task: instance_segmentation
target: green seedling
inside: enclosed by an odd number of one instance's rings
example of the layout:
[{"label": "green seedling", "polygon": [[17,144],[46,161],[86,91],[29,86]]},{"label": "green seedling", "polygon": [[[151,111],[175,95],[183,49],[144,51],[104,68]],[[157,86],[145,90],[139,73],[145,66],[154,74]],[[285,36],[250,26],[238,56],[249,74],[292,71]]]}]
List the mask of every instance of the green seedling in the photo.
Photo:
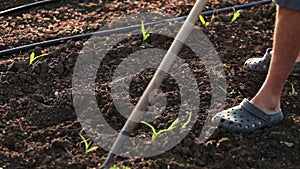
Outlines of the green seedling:
[{"label": "green seedling", "polygon": [[234,13],[232,19],[231,18],[231,23],[232,23],[236,20],[237,20],[240,15],[240,10],[235,11],[237,10],[233,7],[232,8]]},{"label": "green seedling", "polygon": [[176,125],[179,121],[179,119],[175,119],[177,120],[173,121],[171,125],[166,129],[161,130],[157,132],[157,129],[156,131],[155,127],[148,123],[144,121],[140,122],[146,125],[151,128],[152,132],[152,141],[154,141],[158,136],[158,135],[168,131],[171,131],[176,128]]},{"label": "green seedling", "polygon": [[216,16],[215,18],[215,14],[217,14],[217,11],[215,10],[213,10],[213,13],[211,17],[210,22],[211,23],[215,20]]},{"label": "green seedling", "polygon": [[143,41],[145,41],[150,35],[151,34],[147,33],[147,29],[146,31],[143,21],[141,23],[141,30],[143,37]]},{"label": "green seedling", "polygon": [[297,92],[294,86],[294,84],[287,80],[287,81],[290,85],[292,89],[292,93],[290,94],[294,95],[297,95]]},{"label": "green seedling", "polygon": [[241,95],[240,91],[236,92],[235,89],[231,89],[233,90],[227,93],[228,96],[232,96],[238,93],[240,95]]},{"label": "green seedling", "polygon": [[170,126],[166,129],[160,130],[159,132],[161,133],[169,131],[171,131],[177,127],[175,126],[179,123],[179,119],[175,119],[177,120],[174,120]]},{"label": "green seedling", "polygon": [[[121,168],[113,166],[108,169],[120,169],[122,169]],[[130,169],[132,168],[126,166],[122,168],[123,169]]]},{"label": "green seedling", "polygon": [[236,92],[233,88],[232,91],[227,93],[228,96],[232,96],[236,94],[241,95],[242,95],[240,91],[238,91]]},{"label": "green seedling", "polygon": [[85,145],[85,154],[88,154],[89,152],[97,150],[99,147],[97,146],[89,147],[91,146],[91,142],[88,143],[88,142],[82,134],[79,134],[79,135],[83,141]]},{"label": "green seedling", "polygon": [[213,22],[215,18],[215,14],[213,13],[211,18],[210,21],[211,22]]},{"label": "green seedling", "polygon": [[38,56],[35,56],[35,54],[33,51],[30,56],[30,58],[29,65],[30,65],[36,60],[39,58],[49,55],[47,54],[42,54]]},{"label": "green seedling", "polygon": [[207,22],[202,15],[199,15],[199,18],[203,26],[205,26],[205,27],[209,25],[210,23],[211,22]]},{"label": "green seedling", "polygon": [[76,34],[80,31],[79,30],[75,28],[72,32],[72,34]]},{"label": "green seedling", "polygon": [[192,117],[192,112],[190,112],[188,119],[181,127],[183,129],[185,129],[190,122]]},{"label": "green seedling", "polygon": [[152,141],[154,141],[157,137],[159,133],[158,133],[154,127],[155,126],[153,126],[150,124],[144,121],[141,122],[151,128],[152,132]]},{"label": "green seedling", "polygon": [[227,93],[228,95],[232,95],[235,94],[235,90],[233,89],[232,91]]}]

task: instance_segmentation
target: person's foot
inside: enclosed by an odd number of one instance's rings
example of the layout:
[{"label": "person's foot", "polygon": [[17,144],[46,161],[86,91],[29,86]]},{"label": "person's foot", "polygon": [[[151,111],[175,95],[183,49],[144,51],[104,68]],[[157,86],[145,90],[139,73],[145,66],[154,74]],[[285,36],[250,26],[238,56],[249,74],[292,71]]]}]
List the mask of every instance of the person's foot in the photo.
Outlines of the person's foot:
[{"label": "person's foot", "polygon": [[[244,63],[244,67],[249,70],[262,73],[265,74],[267,74],[269,68],[272,55],[272,48],[268,48],[266,51],[264,56],[260,58],[251,58],[245,61],[247,62]],[[300,73],[300,55],[298,55],[297,59],[294,66],[292,70],[293,73]]]},{"label": "person's foot", "polygon": [[225,128],[240,132],[249,132],[275,124],[279,122],[283,119],[283,114],[280,108],[278,112],[269,114],[270,113],[266,113],[257,107],[249,101],[247,99],[243,99],[245,100],[239,105],[229,109],[223,111],[218,113],[213,117],[211,122],[216,125],[218,125]]}]

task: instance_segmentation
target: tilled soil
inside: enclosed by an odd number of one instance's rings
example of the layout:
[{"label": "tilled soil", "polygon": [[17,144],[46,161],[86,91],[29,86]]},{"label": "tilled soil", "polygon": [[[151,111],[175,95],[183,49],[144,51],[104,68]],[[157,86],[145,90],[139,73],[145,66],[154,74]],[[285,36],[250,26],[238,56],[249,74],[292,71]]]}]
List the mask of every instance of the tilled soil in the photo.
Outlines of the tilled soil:
[{"label": "tilled soil", "polygon": [[[0,127],[0,168],[97,168],[105,161],[108,151],[100,147],[95,151],[86,154],[82,140],[78,133],[82,133],[89,141],[87,131],[82,127],[93,124],[89,120],[97,120],[96,116],[89,119],[87,124],[78,123],[78,112],[75,113],[73,101],[80,101],[85,104],[85,97],[77,97],[72,86],[72,82],[75,64],[80,56],[80,52],[88,50],[86,40],[69,41],[60,45],[45,47],[38,47],[34,49],[0,57],[0,112],[1,116]],[[126,166],[137,169],[142,168],[190,168],[299,168],[300,160],[299,134],[300,130],[299,95],[296,93],[300,87],[298,82],[300,78],[298,74],[291,74],[284,89],[282,97],[282,109],[285,114],[284,120],[277,125],[246,134],[237,133],[223,129],[217,129],[204,145],[199,143],[195,140],[199,135],[209,111],[211,95],[211,84],[205,65],[185,46],[178,56],[185,61],[193,71],[199,90],[194,92],[199,93],[200,98],[199,115],[195,123],[184,139],[171,149],[159,155],[145,158],[125,158],[116,156],[114,165],[121,167]],[[0,50],[8,49],[19,46],[52,39],[97,31],[101,27],[122,17],[147,11],[170,14],[177,17],[187,15],[195,1],[107,1],[63,0],[58,2],[16,12],[0,17]],[[275,13],[275,4],[266,5],[240,11],[240,17],[231,24],[232,12],[204,18],[212,23],[205,28],[200,22],[196,25],[207,36],[214,46],[222,62],[222,66],[225,72],[227,84],[227,94],[225,108],[237,105],[245,98],[249,99],[254,96],[265,79],[265,75],[245,70],[242,65],[249,57],[261,57],[266,49],[272,46],[272,41]],[[106,120],[115,130],[119,131],[126,121],[115,106],[111,95],[112,77],[118,65],[131,54],[146,49],[157,48],[167,50],[174,39],[155,34],[151,34],[147,40],[143,41],[141,34],[129,35],[126,39],[115,45],[113,49],[107,52],[101,65],[98,69],[94,92],[99,110]],[[178,115],[180,107],[180,88],[176,81],[171,75],[167,75],[160,88],[166,96],[167,107],[160,116],[150,123],[158,129],[164,129],[171,125]],[[141,72],[133,77],[129,88],[130,102],[135,105],[154,73],[155,69],[149,69]],[[131,134],[136,137],[149,138],[148,145],[137,145],[136,150],[144,146],[146,152],[154,144],[165,144],[169,140],[159,139],[151,143],[151,130],[140,123]],[[226,2],[214,1],[209,1],[205,10],[211,10],[245,3],[253,1],[235,0]],[[32,2],[33,1],[1,1],[1,10]],[[29,57],[32,52],[37,56],[45,52],[49,55],[37,59],[33,64],[29,66]],[[108,45],[108,39],[117,34],[105,37],[99,37],[99,45]],[[177,32],[178,26],[171,24],[162,31]],[[121,27],[120,23],[114,27]],[[89,75],[82,74],[83,78]],[[189,117],[185,116],[183,122]]]}]

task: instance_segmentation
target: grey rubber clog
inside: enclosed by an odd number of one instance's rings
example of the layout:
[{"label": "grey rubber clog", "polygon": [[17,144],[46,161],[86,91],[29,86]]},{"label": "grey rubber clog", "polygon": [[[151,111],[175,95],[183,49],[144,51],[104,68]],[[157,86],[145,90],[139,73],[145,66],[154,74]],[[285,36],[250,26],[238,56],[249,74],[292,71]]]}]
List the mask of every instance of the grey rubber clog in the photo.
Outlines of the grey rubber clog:
[{"label": "grey rubber clog", "polygon": [[[272,55],[272,48],[268,48],[266,51],[264,56],[260,58],[251,58],[245,61],[247,62],[244,63],[244,67],[249,70],[265,74],[267,74],[269,68]],[[292,70],[292,73],[300,73],[300,62],[296,62]]]},{"label": "grey rubber clog", "polygon": [[242,132],[250,132],[254,130],[269,126],[270,126],[279,122],[283,119],[283,114],[281,110],[279,112],[270,115],[265,113],[251,103],[246,99],[244,99],[242,103],[239,105],[229,109],[223,111],[216,114],[212,119],[212,123],[228,129],[231,129],[235,131]]}]

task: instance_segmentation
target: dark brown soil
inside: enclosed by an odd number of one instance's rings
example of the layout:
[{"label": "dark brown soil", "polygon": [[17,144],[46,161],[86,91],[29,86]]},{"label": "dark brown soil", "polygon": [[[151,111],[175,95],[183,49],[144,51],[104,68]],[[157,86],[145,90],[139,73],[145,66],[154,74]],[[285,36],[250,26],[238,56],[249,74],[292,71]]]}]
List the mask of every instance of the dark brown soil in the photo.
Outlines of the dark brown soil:
[{"label": "dark brown soil", "polygon": [[[0,126],[0,168],[6,169],[29,168],[96,168],[104,162],[108,152],[101,148],[85,155],[84,145],[79,135],[82,127],[77,118],[74,108],[72,94],[72,82],[73,70],[78,56],[84,45],[85,40],[81,41],[70,41],[61,45],[45,47],[4,56],[0,56],[0,113],[1,117]],[[175,168],[193,169],[200,168],[288,168],[295,169],[300,167],[300,148],[299,144],[300,124],[300,114],[298,110],[300,103],[300,95],[293,93],[289,82],[285,86],[282,97],[282,109],[285,114],[284,120],[277,125],[247,134],[241,134],[218,128],[205,144],[199,144],[195,140],[199,135],[207,115],[210,102],[210,83],[203,65],[189,50],[184,48],[180,54],[181,58],[185,60],[194,71],[199,87],[199,93],[202,100],[199,112],[201,115],[185,139],[173,148],[165,153],[149,158],[125,158],[117,157],[114,164],[121,167],[126,166],[137,169],[144,168],[162,169]],[[126,15],[149,11],[157,11],[161,13],[167,13],[177,16],[187,15],[195,1],[154,1],[63,0],[58,2],[17,12],[0,17],[0,51],[23,45],[78,34],[93,32],[104,25]],[[243,68],[244,61],[251,57],[261,57],[266,49],[272,46],[272,38],[274,25],[275,9],[274,3],[263,6],[242,10],[241,15],[235,22],[230,23],[232,13],[217,15],[208,27],[201,26],[201,23],[197,23],[208,37],[215,47],[223,63],[228,87],[228,94],[225,107],[229,108],[238,104],[245,98],[249,99],[255,95],[264,80],[265,75],[248,71]],[[113,62],[108,62],[101,66],[96,81],[96,94],[98,105],[102,113],[112,127],[117,130],[121,129],[126,119],[122,118],[112,102],[109,83],[114,70],[118,63],[132,53],[141,49],[157,47],[163,49],[167,49],[173,40],[152,34],[148,40],[142,41],[142,36],[132,36],[118,44],[106,56],[115,58]],[[168,100],[168,106],[165,113],[152,123],[157,129],[163,129],[170,125],[178,113],[178,104],[180,100],[177,83],[171,76],[167,76],[160,88],[166,93]],[[143,71],[132,80],[130,91],[131,103],[136,103],[153,74],[155,70]],[[246,3],[253,1],[241,0],[232,0],[224,2],[209,1],[206,10]],[[1,1],[1,10],[35,1],[26,0],[22,1]],[[151,137],[151,131],[143,125],[138,125],[136,130],[132,134],[139,136],[144,135]],[[33,51],[37,55],[46,52],[50,55],[38,59],[34,64],[29,66],[29,56]],[[299,82],[300,78],[299,74],[291,74],[288,80],[293,84],[296,91],[300,90]],[[89,137],[83,131],[84,137]],[[173,29],[172,26],[164,29]],[[207,21],[212,17],[206,17]]]}]

